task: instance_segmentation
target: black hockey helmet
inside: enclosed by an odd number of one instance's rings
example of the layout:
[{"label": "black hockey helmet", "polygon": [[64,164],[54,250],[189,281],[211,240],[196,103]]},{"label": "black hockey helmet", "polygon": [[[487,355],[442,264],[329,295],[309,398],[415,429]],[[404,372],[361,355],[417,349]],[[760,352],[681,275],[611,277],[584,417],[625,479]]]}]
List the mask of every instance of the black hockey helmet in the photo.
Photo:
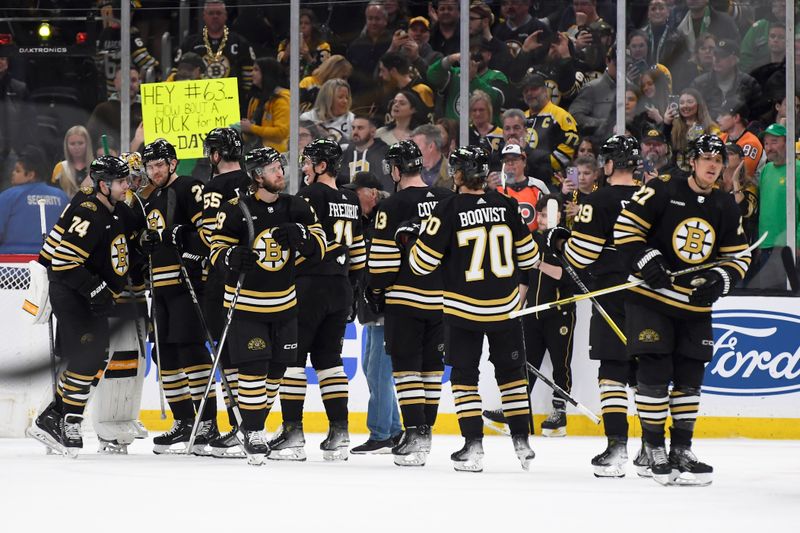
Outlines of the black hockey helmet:
[{"label": "black hockey helmet", "polygon": [[243,144],[239,132],[232,128],[213,128],[207,135],[204,141],[204,156],[209,158],[215,150],[225,161],[237,161],[242,157],[243,151]]},{"label": "black hockey helmet", "polygon": [[334,141],[327,139],[316,139],[307,145],[303,151],[302,157],[310,159],[315,166],[323,161],[327,163],[327,173],[335,177],[339,169],[342,155],[342,150],[339,144]]},{"label": "black hockey helmet", "polygon": [[454,177],[457,170],[463,171],[465,180],[473,181],[480,180],[485,181],[488,175],[489,169],[489,159],[488,155],[484,149],[478,146],[469,145],[456,148],[450,155],[448,161],[449,165],[448,170],[450,177]]},{"label": "black hockey helmet", "polygon": [[149,162],[163,159],[168,163],[173,160],[178,160],[174,146],[163,138],[160,138],[147,145],[146,145],[142,154],[142,159],[145,165]]},{"label": "black hockey helmet", "polygon": [[244,159],[246,171],[252,180],[261,176],[261,169],[265,166],[270,164],[276,161],[280,162],[282,167],[286,166],[286,160],[278,151],[270,147],[260,147],[252,150],[245,155]]},{"label": "black hockey helmet", "polygon": [[423,163],[422,154],[418,146],[412,140],[404,140],[390,146],[384,158],[383,167],[384,165],[384,173],[390,175],[393,166],[397,166],[402,174],[412,174],[417,173],[421,170]]},{"label": "black hockey helmet", "polygon": [[599,149],[598,159],[602,166],[607,161],[613,161],[615,169],[636,169],[640,164],[642,159],[640,145],[638,141],[634,137],[626,135],[613,135],[606,140]]},{"label": "black hockey helmet", "polygon": [[723,165],[728,165],[728,155],[725,144],[717,135],[711,134],[702,134],[695,139],[690,141],[687,154],[689,159],[695,159],[699,157],[703,154],[718,154],[722,156]]},{"label": "black hockey helmet", "polygon": [[94,160],[90,165],[89,174],[95,185],[99,185],[100,181],[106,182],[109,187],[114,180],[129,177],[130,171],[128,163],[120,157],[105,155]]}]

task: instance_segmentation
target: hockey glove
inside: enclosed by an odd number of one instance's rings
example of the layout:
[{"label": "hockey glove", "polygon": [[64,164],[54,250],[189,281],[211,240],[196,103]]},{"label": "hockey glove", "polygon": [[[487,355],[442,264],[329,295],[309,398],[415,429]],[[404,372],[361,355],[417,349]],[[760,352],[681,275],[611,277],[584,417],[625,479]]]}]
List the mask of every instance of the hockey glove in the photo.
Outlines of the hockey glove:
[{"label": "hockey glove", "polygon": [[570,238],[571,234],[570,230],[562,226],[556,226],[545,231],[546,246],[551,252],[557,255],[561,255],[564,243]]},{"label": "hockey glove", "polygon": [[187,234],[191,232],[193,228],[193,226],[189,224],[179,224],[168,227],[163,234],[168,235],[168,239],[171,244],[179,249],[183,248]]},{"label": "hockey glove", "polygon": [[79,291],[88,301],[91,312],[95,317],[104,317],[110,314],[114,306],[113,294],[108,288],[107,284],[103,281],[96,277],[93,277],[88,280],[80,287]]},{"label": "hockey glove", "polygon": [[416,217],[401,223],[395,232],[394,240],[401,252],[405,255],[415,243],[421,232],[422,223],[420,218]]},{"label": "hockey glove", "polygon": [[347,322],[351,323],[356,320],[357,316],[358,304],[360,290],[358,286],[354,284],[353,289],[353,293],[351,307],[347,318]]},{"label": "hockey glove", "polygon": [[367,288],[364,292],[364,298],[370,310],[375,314],[383,314],[385,306],[385,294],[383,290]]},{"label": "hockey glove", "polygon": [[652,248],[645,248],[636,258],[634,262],[634,268],[640,272],[644,280],[651,288],[656,289],[668,288],[672,286],[672,281],[668,270],[666,261],[660,251]]},{"label": "hockey glove", "polygon": [[256,266],[256,262],[258,257],[252,249],[242,246],[235,246],[228,249],[225,255],[225,265],[231,270],[236,273],[245,273],[250,271]]},{"label": "hockey glove", "polygon": [[161,243],[161,238],[159,232],[153,229],[146,229],[140,234],[139,242],[142,252],[147,255],[152,255]]},{"label": "hockey glove", "polygon": [[307,228],[303,224],[297,223],[282,223],[272,230],[272,238],[283,248],[302,252],[310,236]]},{"label": "hockey glove", "polygon": [[732,287],[732,279],[730,273],[722,267],[716,267],[711,269],[707,270],[692,278],[690,282],[694,289],[689,298],[690,304],[701,306],[710,306],[721,297],[727,295]]}]

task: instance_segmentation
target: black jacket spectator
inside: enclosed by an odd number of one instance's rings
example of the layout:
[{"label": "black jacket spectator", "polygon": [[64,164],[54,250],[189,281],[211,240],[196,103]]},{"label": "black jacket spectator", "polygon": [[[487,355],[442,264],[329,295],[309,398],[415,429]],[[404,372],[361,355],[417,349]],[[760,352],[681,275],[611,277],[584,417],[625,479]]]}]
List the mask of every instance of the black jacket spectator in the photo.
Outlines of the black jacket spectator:
[{"label": "black jacket spectator", "polygon": [[716,73],[712,72],[701,75],[691,85],[703,95],[712,118],[716,118],[724,102],[738,101],[746,103],[750,107],[759,107],[759,101],[762,95],[761,88],[756,80],[749,75],[737,70],[733,83],[728,91],[724,92],[719,86]]}]

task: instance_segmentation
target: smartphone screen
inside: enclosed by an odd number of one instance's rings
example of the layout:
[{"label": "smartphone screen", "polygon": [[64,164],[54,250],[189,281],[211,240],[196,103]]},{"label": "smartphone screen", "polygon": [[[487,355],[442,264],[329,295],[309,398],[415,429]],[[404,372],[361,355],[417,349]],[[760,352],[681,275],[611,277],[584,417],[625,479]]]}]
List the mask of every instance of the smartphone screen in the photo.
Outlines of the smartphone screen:
[{"label": "smartphone screen", "polygon": [[646,158],[643,162],[643,171],[646,173],[651,173],[655,172],[655,167],[654,162]]}]

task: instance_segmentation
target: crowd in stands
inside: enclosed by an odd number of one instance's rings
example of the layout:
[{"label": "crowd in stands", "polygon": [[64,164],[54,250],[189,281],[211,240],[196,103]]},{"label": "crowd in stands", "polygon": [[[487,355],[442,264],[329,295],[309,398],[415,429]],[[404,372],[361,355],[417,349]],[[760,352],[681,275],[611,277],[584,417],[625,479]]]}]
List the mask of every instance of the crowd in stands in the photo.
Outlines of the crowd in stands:
[{"label": "crowd in stands", "polygon": [[[641,141],[646,161],[639,174],[642,180],[683,178],[689,170],[685,152],[690,140],[704,133],[718,134],[728,143],[731,163],[719,185],[736,196],[750,240],[755,240],[765,226],[783,232],[770,237],[767,250],[786,245],[785,222],[772,220],[784,208],[786,191],[765,191],[764,175],[775,188],[785,174],[785,142],[797,140],[797,132],[786,132],[786,56],[785,0],[630,0],[627,8],[625,65],[616,65],[616,2],[605,0],[474,0],[469,7],[469,58],[460,54],[458,1],[373,0],[368,2],[316,2],[300,13],[300,147],[321,136],[338,141],[346,152],[339,179],[346,184],[359,172],[370,172],[391,192],[391,182],[381,165],[387,146],[408,138],[419,144],[424,160],[423,177],[428,184],[448,186],[447,157],[458,141],[458,121],[470,120],[470,143],[481,145],[491,154],[492,186],[508,181],[500,171],[519,162],[524,165],[512,183],[532,177],[544,193],[559,192],[566,216],[577,213],[581,198],[604,184],[595,157],[598,145],[615,131],[617,83],[624,83],[626,131]],[[113,153],[141,150],[143,143],[139,83],[146,69],[164,81],[229,76],[238,77],[242,112],[239,127],[249,148],[265,145],[287,152],[289,136],[289,6],[287,2],[241,3],[206,0],[192,12],[200,28],[175,45],[174,64],[168,72],[159,65],[162,32],[177,33],[175,11],[168,2],[142,0],[134,4],[131,38],[132,67],[129,76],[120,73],[118,3],[99,0],[102,27],[97,40],[98,91],[103,100],[87,111],[87,122],[64,128],[62,153],[38,146],[30,130],[36,110],[30,105],[26,79],[16,79],[9,65],[15,57],[0,57],[0,166],[2,187],[7,187],[16,160],[38,159],[37,167],[52,166],[52,173],[36,172],[71,197],[92,159],[104,150],[100,140],[105,134]],[[120,86],[129,79],[131,92],[131,146],[119,147]],[[460,76],[469,75],[469,117],[460,117]],[[200,161],[182,163],[181,170],[207,180],[210,170]],[[800,33],[795,59],[800,58]]]}]

